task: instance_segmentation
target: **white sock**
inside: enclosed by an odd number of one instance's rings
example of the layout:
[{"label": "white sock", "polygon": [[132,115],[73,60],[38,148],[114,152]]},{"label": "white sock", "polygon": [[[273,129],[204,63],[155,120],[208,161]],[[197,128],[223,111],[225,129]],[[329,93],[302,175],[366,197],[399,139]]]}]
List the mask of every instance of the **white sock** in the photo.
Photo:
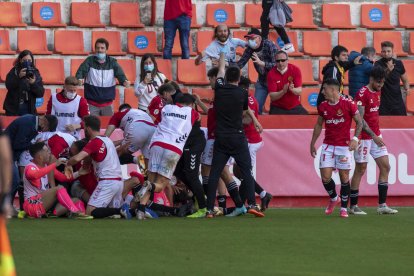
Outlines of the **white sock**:
[{"label": "white sock", "polygon": [[260,193],[260,198],[264,198],[265,197],[267,192],[264,190]]},{"label": "white sock", "polygon": [[337,201],[338,197],[337,195],[335,198],[331,198],[331,201]]}]

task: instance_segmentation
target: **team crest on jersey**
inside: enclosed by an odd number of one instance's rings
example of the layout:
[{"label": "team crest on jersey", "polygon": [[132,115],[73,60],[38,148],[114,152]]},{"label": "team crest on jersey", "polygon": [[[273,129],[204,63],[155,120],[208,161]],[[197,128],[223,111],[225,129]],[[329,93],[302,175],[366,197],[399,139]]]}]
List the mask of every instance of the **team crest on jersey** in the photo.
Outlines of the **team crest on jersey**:
[{"label": "team crest on jersey", "polygon": [[343,112],[340,108],[339,110],[338,108],[337,113],[336,115],[339,116],[343,116]]},{"label": "team crest on jersey", "polygon": [[159,114],[159,110],[157,109],[155,109],[154,112],[155,115],[158,115]]},{"label": "team crest on jersey", "polygon": [[362,106],[360,105],[362,105],[362,101],[358,101],[357,104],[358,105]]},{"label": "team crest on jersey", "polygon": [[327,111],[325,111],[323,112],[324,116],[327,116]]}]

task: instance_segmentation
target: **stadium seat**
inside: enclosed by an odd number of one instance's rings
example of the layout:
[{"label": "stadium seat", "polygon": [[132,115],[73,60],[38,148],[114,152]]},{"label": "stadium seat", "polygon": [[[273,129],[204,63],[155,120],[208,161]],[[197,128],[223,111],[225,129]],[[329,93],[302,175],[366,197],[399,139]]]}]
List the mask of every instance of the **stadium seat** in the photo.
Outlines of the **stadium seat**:
[{"label": "stadium seat", "polygon": [[197,17],[198,19],[197,14],[196,5],[194,4],[192,4],[192,15],[191,28],[200,28],[201,26],[201,25],[197,23]]},{"label": "stadium seat", "polygon": [[381,42],[386,41],[391,41],[394,45],[394,53],[396,53],[398,57],[399,56],[407,56],[407,53],[404,52],[402,46],[402,37],[401,32],[397,31],[377,31],[373,32],[373,43],[375,50],[376,48],[377,53],[381,53]]},{"label": "stadium seat", "polygon": [[7,89],[5,88],[0,88],[0,114],[5,114],[5,110],[3,108],[3,104],[5,100],[7,93]]},{"label": "stadium seat", "polygon": [[1,1],[0,4],[0,27],[24,27],[28,25],[23,22],[22,18],[21,3],[19,2],[9,2]]},{"label": "stadium seat", "polygon": [[[263,106],[262,112],[266,114],[269,114],[270,113],[270,109],[271,101],[270,96],[267,96],[265,102]],[[254,97],[254,94],[253,95]]]},{"label": "stadium seat", "polygon": [[207,76],[206,68],[205,64],[202,64],[198,66],[195,65],[194,60],[190,59],[178,59],[177,62],[177,81],[183,84],[188,85],[208,85],[209,83]]},{"label": "stadium seat", "polygon": [[406,100],[406,104],[407,112],[412,113],[414,113],[414,94],[411,94],[407,96]]},{"label": "stadium seat", "polygon": [[206,7],[206,19],[206,25],[210,27],[214,27],[220,24],[225,24],[230,28],[238,28],[241,26],[238,24],[236,24],[235,9],[235,8],[234,4],[226,4],[221,3],[217,4],[207,4]]},{"label": "stadium seat", "polygon": [[304,31],[303,34],[303,52],[311,56],[330,56],[332,48],[331,43],[331,32],[325,31]]},{"label": "stadium seat", "polygon": [[127,49],[128,53],[136,55],[143,55],[146,53],[151,53],[155,55],[161,55],[157,48],[157,40],[156,33],[153,31],[131,31],[127,33],[128,38]]},{"label": "stadium seat", "polygon": [[40,72],[44,84],[64,84],[65,75],[64,72],[64,63],[63,59],[36,59],[36,66]]},{"label": "stadium seat", "polygon": [[[172,52],[172,55],[175,56],[181,56],[182,52],[180,43],[179,32],[177,31],[175,36],[174,41]],[[192,49],[192,42],[190,38],[191,38],[191,34],[190,33],[188,40],[190,51],[190,56],[195,56],[196,54]],[[164,49],[165,42],[164,33],[162,33],[162,49]]]},{"label": "stadium seat", "polygon": [[407,77],[411,85],[414,85],[414,60],[403,60],[404,68],[405,68]]},{"label": "stadium seat", "polygon": [[361,27],[373,29],[391,29],[394,27],[390,23],[389,5],[385,4],[361,4]]},{"label": "stadium seat", "polygon": [[36,101],[36,109],[38,114],[45,114],[47,111],[47,105],[49,100],[51,96],[51,89],[46,88],[44,94],[45,95],[41,98],[37,98]]},{"label": "stadium seat", "polygon": [[365,31],[339,31],[338,34],[338,45],[341,45],[348,49],[349,52],[354,51],[360,52],[362,48],[367,46],[367,42],[366,33]]},{"label": "stadium seat", "polygon": [[3,55],[15,54],[16,52],[11,50],[10,46],[9,35],[9,31],[7,30],[0,30],[0,54]]},{"label": "stadium seat", "polygon": [[75,76],[77,71],[82,63],[85,59],[71,59],[70,64],[71,64],[70,67],[70,72],[71,76]]},{"label": "stadium seat", "polygon": [[168,80],[173,80],[172,67],[172,65],[171,60],[163,59],[156,59],[158,70],[165,75]]},{"label": "stadium seat", "polygon": [[[319,81],[322,82],[323,78],[322,72],[323,68],[330,60],[331,59],[320,59],[319,62]],[[345,73],[344,84],[344,85],[348,85],[349,84],[348,71]]]},{"label": "stadium seat", "polygon": [[[248,31],[233,31],[232,34],[234,38],[237,38],[242,40],[246,40],[247,39],[243,37],[246,35],[247,35]],[[238,55],[242,55],[244,51],[245,50],[241,47],[238,47],[236,50],[236,54]],[[212,33],[211,37],[215,34],[213,33]],[[211,43],[211,38],[210,41]]]},{"label": "stadium seat", "polygon": [[356,27],[352,25],[351,20],[350,6],[347,4],[322,4],[322,26],[333,29],[352,29]]},{"label": "stadium seat", "polygon": [[193,88],[192,90],[192,94],[194,95],[198,95],[203,103],[205,103],[208,108],[210,108],[212,103],[214,99],[214,92],[212,89],[208,88]]},{"label": "stadium seat", "polygon": [[312,61],[313,60],[307,59],[298,59],[294,60],[289,60],[289,64],[290,63],[299,67],[302,75],[302,81],[303,85],[314,85],[318,84],[318,82],[314,80],[313,74]]},{"label": "stadium seat", "polygon": [[108,31],[104,30],[106,31],[92,31],[92,40],[91,42],[92,52],[94,52],[94,48],[95,42],[98,38],[105,38],[109,43],[109,47],[107,53],[110,55],[126,55],[126,52],[123,52],[121,46],[121,35],[119,31]]},{"label": "stadium seat", "polygon": [[47,49],[47,43],[46,34],[45,30],[18,30],[17,33],[17,51],[20,52],[26,49],[30,49],[31,52],[36,55],[36,54],[41,55],[47,55],[53,53]]},{"label": "stadium seat", "polygon": [[[201,52],[200,53],[205,50],[210,43],[214,40],[213,35],[214,37],[214,31],[197,31],[195,35],[196,35],[196,46],[197,52]],[[237,31],[233,32],[233,35],[235,38],[234,34]]]},{"label": "stadium seat", "polygon": [[32,24],[36,26],[43,27],[66,27],[66,24],[62,23],[61,14],[61,7],[59,2],[32,2]]},{"label": "stadium seat", "polygon": [[319,87],[312,88],[307,87],[303,88],[302,87],[302,92],[300,98],[302,106],[307,110],[309,114],[317,114],[317,109],[316,105],[319,92]]},{"label": "stadium seat", "polygon": [[250,59],[248,62],[248,77],[252,83],[256,83],[256,82],[258,78],[258,74],[254,66],[254,64],[252,60]]},{"label": "stadium seat", "polygon": [[115,94],[115,98],[113,102],[113,109],[114,111],[118,111],[119,110],[120,102],[120,92],[118,88],[116,88]]},{"label": "stadium seat", "polygon": [[[297,32],[295,31],[287,31],[287,33],[291,43],[294,45],[295,51],[295,52],[289,54],[290,57],[296,57],[303,56],[303,52],[299,52],[299,46],[297,36]],[[268,39],[275,43],[279,48],[282,48],[284,45],[283,41],[279,38],[279,36],[276,31],[273,30],[269,32],[269,36]]]},{"label": "stadium seat", "polygon": [[398,7],[398,27],[414,29],[414,21],[413,17],[414,11],[414,4],[399,4]]},{"label": "stadium seat", "polygon": [[101,23],[100,16],[100,10],[98,1],[95,3],[91,2],[87,3],[71,2],[71,25],[80,27],[85,28],[100,28],[105,26]]},{"label": "stadium seat", "polygon": [[140,10],[139,3],[111,2],[110,5],[110,25],[120,28],[143,28],[144,24],[141,23],[140,16]]},{"label": "stadium seat", "polygon": [[410,32],[409,37],[409,53],[412,55],[414,55],[414,32]]},{"label": "stadium seat", "polygon": [[[13,68],[13,64],[15,60],[15,58],[1,58],[0,61],[0,81],[5,83],[7,75],[12,68]],[[1,106],[1,102],[0,104]]]},{"label": "stadium seat", "polygon": [[287,24],[287,27],[298,29],[317,29],[317,26],[314,24],[313,19],[313,9],[312,4],[289,4],[290,9],[291,8],[293,12],[292,17],[293,15],[293,22]]},{"label": "stadium seat", "polygon": [[84,49],[83,31],[69,30],[55,30],[54,35],[54,48],[55,46],[54,52],[63,55],[86,55],[88,54]]},{"label": "stadium seat", "polygon": [[262,12],[262,9],[261,4],[252,4],[248,3],[246,4],[245,5],[245,26],[248,27],[260,28],[261,27],[260,16]]},{"label": "stadium seat", "polygon": [[[133,84],[136,78],[136,64],[135,59],[117,59],[118,64],[120,65],[124,72],[128,80]],[[117,79],[117,83],[118,85],[118,81]]]},{"label": "stadium seat", "polygon": [[124,103],[128,103],[132,108],[138,108],[138,105],[139,99],[134,93],[134,88],[125,88],[124,91]]}]

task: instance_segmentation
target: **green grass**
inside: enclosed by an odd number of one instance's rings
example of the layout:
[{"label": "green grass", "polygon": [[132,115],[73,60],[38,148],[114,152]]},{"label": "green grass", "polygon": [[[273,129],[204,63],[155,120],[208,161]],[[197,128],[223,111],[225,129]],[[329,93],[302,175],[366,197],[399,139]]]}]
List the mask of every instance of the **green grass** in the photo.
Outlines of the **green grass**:
[{"label": "green grass", "polygon": [[414,275],[414,208],[400,208],[397,215],[377,216],[374,209],[368,209],[369,215],[342,219],[336,213],[329,217],[324,215],[322,209],[286,209],[268,210],[264,219],[253,218],[249,215],[235,218],[195,219],[165,218],[140,222],[135,220],[99,220],[87,221],[60,219],[22,220],[13,219],[8,223],[9,232],[18,275],[141,275],[145,273],[152,275],[334,275]]}]

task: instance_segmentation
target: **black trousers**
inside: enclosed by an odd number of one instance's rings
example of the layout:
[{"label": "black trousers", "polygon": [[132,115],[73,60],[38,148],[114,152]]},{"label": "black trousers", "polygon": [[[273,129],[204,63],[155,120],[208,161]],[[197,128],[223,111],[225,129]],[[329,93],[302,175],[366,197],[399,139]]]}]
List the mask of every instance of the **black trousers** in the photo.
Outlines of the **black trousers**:
[{"label": "black trousers", "polygon": [[207,210],[213,210],[219,178],[229,158],[233,157],[241,170],[242,177],[245,181],[245,191],[247,199],[249,205],[255,205],[255,194],[254,181],[252,173],[252,169],[250,153],[248,147],[247,140],[244,133],[235,135],[222,137],[217,135],[215,140],[214,147],[212,165],[209,177],[207,197]]},{"label": "black trousers", "polygon": [[204,136],[201,136],[190,143],[185,145],[182,155],[176,167],[175,176],[183,182],[193,193],[198,203],[200,209],[205,208],[206,206],[205,196],[202,184],[200,181],[199,174],[201,155],[205,147],[206,143]]},{"label": "black trousers", "polygon": [[274,106],[272,106],[271,105],[269,114],[274,115],[308,115],[308,112],[303,107],[300,103],[299,105],[289,110],[284,109]]},{"label": "black trousers", "polygon": [[[261,28],[262,36],[265,40],[266,39],[268,38],[269,30],[269,24],[270,22],[268,18],[270,9],[273,4],[273,0],[262,0],[262,14],[260,19],[261,23]],[[278,27],[274,26],[275,29],[278,34],[285,44],[291,43],[290,42],[290,40],[284,28],[285,27]]]}]

